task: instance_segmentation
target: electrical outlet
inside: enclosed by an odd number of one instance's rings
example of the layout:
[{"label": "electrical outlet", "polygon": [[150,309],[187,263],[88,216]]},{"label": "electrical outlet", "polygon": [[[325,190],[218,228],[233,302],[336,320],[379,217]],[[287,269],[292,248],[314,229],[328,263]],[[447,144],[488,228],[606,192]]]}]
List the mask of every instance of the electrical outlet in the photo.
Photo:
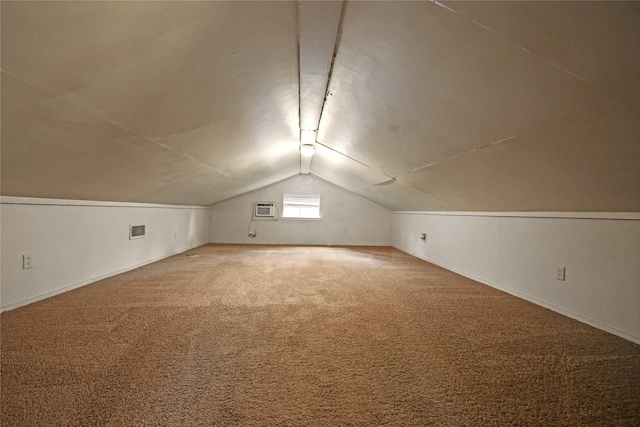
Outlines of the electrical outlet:
[{"label": "electrical outlet", "polygon": [[564,281],[565,279],[565,267],[561,266],[557,266],[556,269],[555,276],[556,280]]},{"label": "electrical outlet", "polygon": [[23,269],[29,269],[33,268],[33,256],[31,255],[25,255],[27,254],[23,255]]}]

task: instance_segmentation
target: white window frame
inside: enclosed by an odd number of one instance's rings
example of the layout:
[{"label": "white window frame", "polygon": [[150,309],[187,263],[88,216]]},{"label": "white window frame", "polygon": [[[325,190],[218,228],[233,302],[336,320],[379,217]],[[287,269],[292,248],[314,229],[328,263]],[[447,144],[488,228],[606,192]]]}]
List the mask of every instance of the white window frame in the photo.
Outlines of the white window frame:
[{"label": "white window frame", "polygon": [[283,209],[282,218],[289,219],[320,219],[320,194],[293,194],[285,193],[283,197]]}]

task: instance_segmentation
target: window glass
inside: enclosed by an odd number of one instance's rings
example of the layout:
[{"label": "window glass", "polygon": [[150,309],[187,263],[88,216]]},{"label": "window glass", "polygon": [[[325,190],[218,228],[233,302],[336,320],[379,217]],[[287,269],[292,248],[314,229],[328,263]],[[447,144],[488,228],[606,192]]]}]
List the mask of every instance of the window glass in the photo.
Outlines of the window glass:
[{"label": "window glass", "polygon": [[283,218],[299,218],[316,219],[320,218],[320,195],[284,194],[283,209]]}]

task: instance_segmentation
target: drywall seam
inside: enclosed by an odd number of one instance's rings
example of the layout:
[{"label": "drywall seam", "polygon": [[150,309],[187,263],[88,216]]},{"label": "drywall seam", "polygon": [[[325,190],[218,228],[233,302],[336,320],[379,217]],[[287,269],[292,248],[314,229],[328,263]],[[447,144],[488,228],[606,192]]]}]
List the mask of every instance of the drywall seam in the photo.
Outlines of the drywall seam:
[{"label": "drywall seam", "polygon": [[42,300],[52,297],[77,288],[111,277],[133,270],[138,268],[167,258],[204,245],[197,245],[186,249],[183,249],[149,260],[121,269],[116,270],[102,275],[57,289],[7,305],[0,307],[0,312],[11,310]]},{"label": "drywall seam", "polygon": [[483,149],[491,147],[498,144],[510,141],[518,137],[520,135],[514,135],[509,137],[498,140],[469,150],[455,155],[420,166],[410,171],[397,175],[394,179],[408,175],[417,172],[422,171],[433,166],[452,160],[456,159]]},{"label": "drywall seam", "polygon": [[128,208],[177,209],[210,209],[206,206],[174,205],[125,202],[103,201],[93,201],[66,199],[56,199],[9,196],[2,196],[0,199],[0,204],[13,205],[35,205],[58,206],[83,207],[107,207],[120,208],[124,207]]},{"label": "drywall seam", "polygon": [[640,213],[632,212],[475,212],[453,211],[391,211],[392,215],[396,214],[409,215],[442,216],[461,216],[490,217],[499,218],[506,217],[537,218],[570,219],[589,219],[600,220],[604,219],[611,220],[640,220]]},{"label": "drywall seam", "polygon": [[226,199],[208,207],[209,209],[213,209],[233,201],[240,198],[263,190],[279,184],[299,176],[303,174],[298,172],[290,176],[272,183],[266,185],[246,192],[230,198]]},{"label": "drywall seam", "polygon": [[406,251],[392,244],[394,248],[415,257],[461,275],[475,281],[499,290],[537,305],[548,309],[596,328],[623,338],[640,345],[640,336],[633,335],[579,314],[573,312],[556,306],[547,302],[517,291],[504,287],[486,279],[481,278],[467,272],[444,264],[419,255],[410,251]]},{"label": "drywall seam", "polygon": [[[332,151],[337,154],[355,162],[359,164],[380,174],[384,175],[390,179],[385,180],[380,183],[373,184],[369,186],[362,188],[361,190],[367,189],[380,184],[393,182],[395,178],[380,170],[375,168],[370,165],[358,160],[327,145],[317,142],[315,143],[327,149]],[[346,190],[349,191],[351,190]]]},{"label": "drywall seam", "polygon": [[[156,145],[181,157],[213,171],[223,176],[230,178],[230,177],[212,166],[191,157],[155,140],[129,128],[124,125],[106,117],[93,109],[85,107],[85,106],[71,100],[57,96],[57,99],[85,113],[117,127],[132,135],[150,143]],[[53,97],[55,96],[38,85],[30,83],[23,78],[8,72],[1,70],[8,75],[25,84],[43,91],[49,94]],[[72,91],[64,95],[75,93]],[[191,128],[187,131],[190,132]]]},{"label": "drywall seam", "polygon": [[358,198],[362,200],[380,207],[386,210],[390,213],[394,213],[390,209],[374,201],[362,196],[355,192],[346,188],[333,183],[322,178],[310,172],[314,179],[318,179],[324,182],[329,185],[341,190],[345,191]]},{"label": "drywall seam", "polygon": [[570,75],[593,89],[593,84],[586,79],[579,75],[543,56],[529,49],[523,45],[513,40],[496,30],[470,18],[461,14],[456,10],[445,5],[438,1],[433,1],[433,3],[455,14],[461,18],[476,25],[484,30],[489,32],[517,47],[527,53]]}]

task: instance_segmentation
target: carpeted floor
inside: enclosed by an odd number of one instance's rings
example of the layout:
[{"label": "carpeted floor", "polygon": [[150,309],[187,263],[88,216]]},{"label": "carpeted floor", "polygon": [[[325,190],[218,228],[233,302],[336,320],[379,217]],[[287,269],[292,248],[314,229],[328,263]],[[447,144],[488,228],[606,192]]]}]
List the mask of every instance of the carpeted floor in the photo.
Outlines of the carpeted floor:
[{"label": "carpeted floor", "polygon": [[603,425],[640,426],[640,346],[474,282],[390,248],[349,248],[207,245],[144,267],[1,315],[1,420],[3,426],[106,425],[368,426]]}]

